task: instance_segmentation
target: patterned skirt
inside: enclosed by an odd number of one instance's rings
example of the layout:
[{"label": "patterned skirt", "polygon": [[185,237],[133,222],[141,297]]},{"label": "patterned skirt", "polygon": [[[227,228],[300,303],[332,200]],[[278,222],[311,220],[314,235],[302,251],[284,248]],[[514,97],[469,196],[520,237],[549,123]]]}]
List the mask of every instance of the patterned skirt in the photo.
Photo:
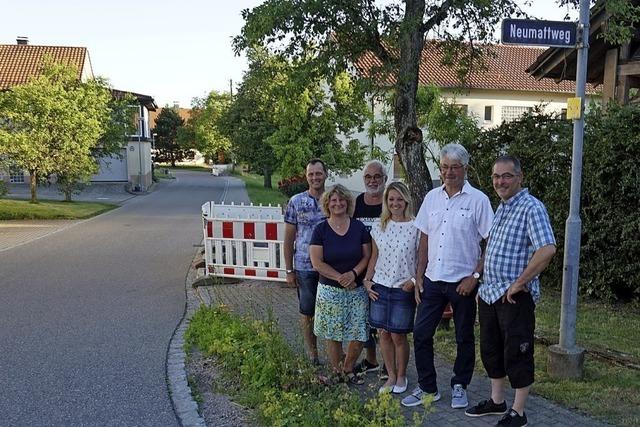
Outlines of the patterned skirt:
[{"label": "patterned skirt", "polygon": [[369,329],[367,324],[368,310],[368,296],[363,286],[350,290],[334,287],[319,283],[317,292],[314,325],[314,334],[320,338],[336,341],[360,341],[364,342],[368,340]]}]

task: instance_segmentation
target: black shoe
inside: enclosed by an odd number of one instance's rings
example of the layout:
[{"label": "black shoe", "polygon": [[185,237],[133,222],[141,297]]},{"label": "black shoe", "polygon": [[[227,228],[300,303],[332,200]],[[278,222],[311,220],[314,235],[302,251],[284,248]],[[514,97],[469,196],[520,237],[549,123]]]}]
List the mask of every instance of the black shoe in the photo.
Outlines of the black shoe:
[{"label": "black shoe", "polygon": [[509,413],[505,414],[503,418],[495,426],[522,427],[527,426],[527,420],[526,415],[524,411],[521,417],[515,410],[511,409]]},{"label": "black shoe", "polygon": [[355,366],[353,370],[353,373],[357,375],[369,372],[374,372],[379,370],[381,365],[377,364],[372,364],[365,359],[363,359],[360,363]]},{"label": "black shoe", "polygon": [[507,411],[507,406],[505,401],[499,404],[495,404],[491,399],[487,400],[483,400],[476,405],[472,407],[467,409],[465,412],[466,415],[472,417],[478,417],[488,415],[504,415]]}]

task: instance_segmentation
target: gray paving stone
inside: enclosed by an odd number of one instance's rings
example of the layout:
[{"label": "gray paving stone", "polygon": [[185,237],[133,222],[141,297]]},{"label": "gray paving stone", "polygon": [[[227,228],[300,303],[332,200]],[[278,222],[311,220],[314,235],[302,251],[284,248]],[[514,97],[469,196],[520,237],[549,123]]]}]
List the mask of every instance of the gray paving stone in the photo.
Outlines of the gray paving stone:
[{"label": "gray paving stone", "polygon": [[[270,314],[277,323],[282,334],[295,351],[303,353],[303,341],[300,331],[296,289],[278,287],[277,283],[260,281],[246,281],[236,284],[197,287],[197,292],[202,300],[211,301],[211,305],[223,304],[240,314],[253,318],[266,320]],[[467,417],[462,410],[450,409],[450,378],[452,374],[452,365],[437,357],[436,366],[438,373],[438,388],[443,396],[441,401],[435,404],[436,412],[428,415],[423,425],[436,426],[440,425],[447,426],[458,425],[481,426],[495,425],[500,418],[491,416],[476,418]],[[527,414],[531,425],[541,426],[552,425],[565,425],[569,421],[571,425],[592,426],[600,426],[606,424],[562,407],[539,396],[532,394],[528,400]],[[475,375],[468,389],[470,406],[490,396],[490,382],[486,375]],[[415,366],[412,353],[408,368],[409,390],[413,389],[417,382]],[[370,374],[365,376],[367,387],[362,389],[377,389],[378,381],[376,376]],[[410,424],[415,408],[403,408],[403,412]],[[513,402],[513,390],[507,388],[505,395],[508,403]],[[320,358],[326,363],[323,343],[319,342]]]}]

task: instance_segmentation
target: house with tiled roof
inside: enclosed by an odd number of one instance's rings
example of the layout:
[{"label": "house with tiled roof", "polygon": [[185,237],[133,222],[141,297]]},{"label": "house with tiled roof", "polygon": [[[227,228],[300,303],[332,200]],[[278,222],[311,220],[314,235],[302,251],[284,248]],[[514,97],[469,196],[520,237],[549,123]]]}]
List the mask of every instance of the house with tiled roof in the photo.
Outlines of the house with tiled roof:
[{"label": "house with tiled roof", "polygon": [[[485,128],[496,126],[505,121],[512,121],[538,105],[545,104],[545,111],[566,112],[566,99],[575,93],[575,83],[568,81],[556,82],[549,78],[537,79],[529,75],[526,70],[544,50],[544,48],[500,45],[492,45],[484,46],[487,51],[484,67],[473,70],[462,84],[454,69],[441,65],[443,55],[435,41],[426,42],[422,54],[422,60],[419,71],[419,84],[423,86],[432,85],[439,88],[442,96],[448,101],[457,105],[475,119],[479,126]],[[378,146],[394,160],[388,163],[389,176],[397,179],[401,177],[400,168],[393,142],[383,134],[372,138],[365,131],[355,136],[364,144]],[[376,79],[391,87],[394,82],[393,77],[382,74],[380,61],[372,54],[366,54],[354,67],[358,73],[369,76],[376,72]],[[333,178],[331,183],[341,183],[354,191],[365,191],[360,172],[351,176],[340,176]],[[435,162],[429,161],[429,168],[435,184],[439,186],[439,173]],[[373,110],[377,119],[382,116],[382,105],[375,104]],[[593,86],[588,86],[588,93],[594,96],[596,92]],[[434,146],[431,151],[438,154],[439,148]]]},{"label": "house with tiled roof", "polygon": [[[86,47],[52,46],[29,45],[27,37],[18,37],[15,44],[0,44],[0,91],[9,90],[15,86],[28,83],[30,79],[38,77],[44,58],[49,57],[57,62],[74,66],[78,71],[77,80],[84,81],[94,78],[89,52]],[[128,182],[134,187],[147,188],[151,183],[151,137],[149,129],[149,112],[154,111],[157,107],[151,96],[116,90],[112,90],[114,96],[122,96],[126,93],[133,95],[137,103],[131,107],[137,109],[137,129],[136,134],[128,136],[129,142],[123,147],[119,156],[98,159],[100,168],[98,173],[92,177],[92,181],[103,181]],[[13,183],[29,183],[29,177],[27,173],[16,168],[6,171],[0,170],[0,179]]]}]

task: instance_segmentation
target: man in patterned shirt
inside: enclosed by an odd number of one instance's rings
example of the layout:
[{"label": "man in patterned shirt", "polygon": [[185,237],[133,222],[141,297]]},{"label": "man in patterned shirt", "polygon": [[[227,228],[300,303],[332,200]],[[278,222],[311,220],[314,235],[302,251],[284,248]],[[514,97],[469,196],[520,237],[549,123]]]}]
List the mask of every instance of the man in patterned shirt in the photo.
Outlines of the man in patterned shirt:
[{"label": "man in patterned shirt", "polygon": [[308,190],[292,196],[288,203],[285,215],[285,227],[284,252],[287,284],[292,287],[296,287],[299,300],[299,309],[301,316],[301,323],[305,345],[310,359],[317,364],[318,360],[317,340],[313,332],[313,322],[315,311],[315,302],[319,277],[317,272],[312,267],[309,254],[309,244],[315,225],[325,219],[318,201],[324,192],[324,188],[327,172],[324,162],[318,159],[311,159],[307,165],[305,174],[309,186]]},{"label": "man in patterned shirt", "polygon": [[[547,212],[542,202],[529,194],[527,189],[521,187],[523,176],[519,160],[512,156],[502,156],[494,163],[492,177],[493,187],[501,199],[490,231],[484,266],[484,279],[478,291],[478,306],[480,326],[480,345],[482,362],[491,380],[491,397],[466,411],[467,416],[476,417],[493,414],[505,414],[497,426],[523,426],[528,424],[524,409],[530,386],[534,381],[534,348],[535,306],[540,296],[539,274],[547,267],[556,251],[555,240]],[[512,409],[508,412],[504,396],[504,383],[507,376],[515,393]]]}]

